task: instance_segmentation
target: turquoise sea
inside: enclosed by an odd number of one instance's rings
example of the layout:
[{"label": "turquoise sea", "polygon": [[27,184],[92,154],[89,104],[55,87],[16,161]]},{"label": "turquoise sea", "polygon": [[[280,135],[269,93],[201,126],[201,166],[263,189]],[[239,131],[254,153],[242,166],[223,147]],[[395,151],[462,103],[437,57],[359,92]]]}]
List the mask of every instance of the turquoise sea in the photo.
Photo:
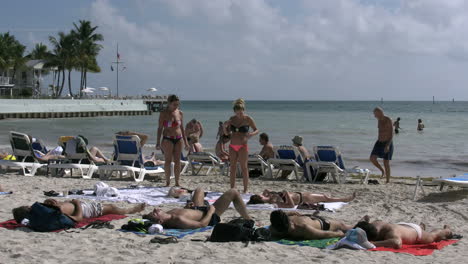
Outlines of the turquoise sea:
[{"label": "turquoise sea", "polygon": [[[401,118],[401,133],[395,136],[395,150],[393,164],[393,174],[400,176],[447,176],[468,171],[468,146],[467,142],[468,120],[468,102],[386,102],[336,101],[247,101],[247,111],[255,120],[259,129],[269,134],[273,144],[277,145],[290,144],[292,136],[299,135],[304,137],[304,144],[311,150],[314,145],[335,145],[343,152],[347,166],[359,166],[365,168],[370,168],[372,172],[378,173],[367,160],[377,136],[377,123],[372,113],[374,107],[381,106],[392,119]],[[145,151],[153,152],[158,114],[149,116],[101,117],[74,119],[30,119],[4,120],[0,121],[0,149],[9,149],[8,134],[11,130],[28,133],[43,140],[50,146],[55,146],[58,136],[81,134],[87,136],[91,144],[103,148],[109,155],[112,150],[112,133],[122,130],[137,130],[151,135],[151,140]],[[200,142],[208,149],[214,149],[218,121],[227,120],[232,114],[230,101],[188,101],[182,103],[181,108],[185,114],[185,122],[195,117],[204,124],[205,135]],[[426,128],[423,133],[418,133],[416,129],[418,117],[424,120]],[[249,146],[252,152],[259,151],[258,138],[252,138]]]}]

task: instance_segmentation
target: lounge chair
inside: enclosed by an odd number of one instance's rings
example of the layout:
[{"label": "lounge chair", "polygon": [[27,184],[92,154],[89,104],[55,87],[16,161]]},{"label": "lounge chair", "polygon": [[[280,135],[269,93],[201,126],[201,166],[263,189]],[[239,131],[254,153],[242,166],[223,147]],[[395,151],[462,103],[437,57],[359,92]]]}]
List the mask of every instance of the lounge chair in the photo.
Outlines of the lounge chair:
[{"label": "lounge chair", "polygon": [[162,166],[149,167],[145,167],[143,163],[140,139],[137,135],[128,136],[114,135],[114,161],[112,165],[105,165],[99,166],[98,170],[100,174],[101,178],[105,179],[113,173],[111,172],[118,171],[120,172],[125,171],[130,172],[136,182],[140,182],[143,181],[146,174],[155,174],[164,173],[164,170]]},{"label": "lounge chair", "polygon": [[18,168],[22,169],[24,176],[35,176],[38,169],[47,166],[47,163],[42,163],[37,160],[33,150],[31,142],[29,136],[25,134],[17,132],[10,131],[10,143],[12,148],[13,154],[16,158],[16,160],[0,160],[0,166],[4,166],[10,168]]},{"label": "lounge chair", "polygon": [[[274,178],[278,176],[281,171],[286,170],[290,170],[294,171],[295,176],[298,181],[300,180],[299,171],[302,170],[303,160],[304,160],[299,151],[296,147],[292,146],[282,146],[274,148],[275,152],[275,158],[268,159],[268,168],[270,177]],[[275,176],[273,176],[273,168],[279,169],[278,170]]]},{"label": "lounge chair", "polygon": [[72,137],[67,136],[65,137],[59,137],[59,144],[63,147],[65,159],[51,160],[48,166],[49,169],[62,169],[60,170],[70,169],[71,173],[71,176],[73,176],[73,169],[80,171],[80,176],[84,179],[91,179],[95,172],[97,172],[98,168],[97,164],[94,163],[91,157],[89,157],[89,153],[85,147],[77,147],[85,143],[78,138]]},{"label": "lounge chair", "polygon": [[[443,187],[447,185],[451,186],[455,186],[463,188],[468,188],[468,173],[465,173],[465,174],[457,176],[444,178],[437,178],[432,180],[432,183],[434,183],[439,186],[439,190],[443,192]],[[424,196],[426,195],[423,186],[423,181],[419,175],[416,180],[416,184],[413,196],[413,200],[415,200],[419,189],[422,191]]]},{"label": "lounge chair", "polygon": [[260,169],[262,173],[262,176],[264,176],[268,175],[270,171],[268,168],[269,166],[267,162],[259,155],[249,155],[248,162],[248,168],[251,169]]},{"label": "lounge chair", "polygon": [[222,162],[219,158],[211,153],[207,152],[196,152],[188,155],[187,157],[192,173],[192,175],[199,175],[200,171],[205,167],[209,168],[208,169],[206,175],[210,175],[210,174],[213,169],[218,167],[223,172],[225,167],[227,163]]},{"label": "lounge chair", "polygon": [[[357,167],[351,169],[347,169],[341,155],[340,151],[336,147],[330,146],[317,146],[313,148],[316,161],[311,161],[306,164],[306,169],[308,170],[309,174],[313,176],[312,182],[315,183],[319,174],[324,173],[331,175],[334,181],[341,184],[346,181],[347,176],[350,174],[357,174],[361,175],[361,184],[366,183],[370,173],[369,169],[360,169]],[[313,168],[315,173],[311,173],[311,168]]]}]

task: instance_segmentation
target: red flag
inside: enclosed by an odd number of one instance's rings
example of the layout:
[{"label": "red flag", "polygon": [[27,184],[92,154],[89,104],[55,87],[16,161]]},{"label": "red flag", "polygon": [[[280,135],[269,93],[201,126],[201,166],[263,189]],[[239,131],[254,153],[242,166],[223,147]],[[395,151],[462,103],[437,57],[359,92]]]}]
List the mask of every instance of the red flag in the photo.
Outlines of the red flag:
[{"label": "red flag", "polygon": [[117,59],[120,60],[120,55],[117,51]]}]

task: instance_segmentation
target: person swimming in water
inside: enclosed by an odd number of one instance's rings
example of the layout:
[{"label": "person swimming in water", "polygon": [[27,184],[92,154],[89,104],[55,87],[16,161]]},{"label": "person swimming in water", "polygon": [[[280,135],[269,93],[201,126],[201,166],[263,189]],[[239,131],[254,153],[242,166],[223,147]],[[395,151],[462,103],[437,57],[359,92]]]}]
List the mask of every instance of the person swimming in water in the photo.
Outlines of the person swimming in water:
[{"label": "person swimming in water", "polygon": [[417,131],[422,132],[424,130],[425,126],[422,121],[422,119],[418,119]]},{"label": "person swimming in water", "polygon": [[393,123],[395,134],[399,134],[399,130],[401,129],[400,125],[400,121],[401,119],[399,116],[396,121]]}]

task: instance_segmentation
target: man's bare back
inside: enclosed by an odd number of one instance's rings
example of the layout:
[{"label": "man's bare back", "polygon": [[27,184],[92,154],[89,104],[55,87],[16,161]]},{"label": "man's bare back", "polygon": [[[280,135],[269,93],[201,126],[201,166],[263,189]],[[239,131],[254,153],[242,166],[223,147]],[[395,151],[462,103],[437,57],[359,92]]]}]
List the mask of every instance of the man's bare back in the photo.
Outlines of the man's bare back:
[{"label": "man's bare back", "polygon": [[387,116],[383,116],[382,118],[378,120],[378,140],[381,142],[387,142],[392,140],[393,136],[393,126],[392,119]]}]

